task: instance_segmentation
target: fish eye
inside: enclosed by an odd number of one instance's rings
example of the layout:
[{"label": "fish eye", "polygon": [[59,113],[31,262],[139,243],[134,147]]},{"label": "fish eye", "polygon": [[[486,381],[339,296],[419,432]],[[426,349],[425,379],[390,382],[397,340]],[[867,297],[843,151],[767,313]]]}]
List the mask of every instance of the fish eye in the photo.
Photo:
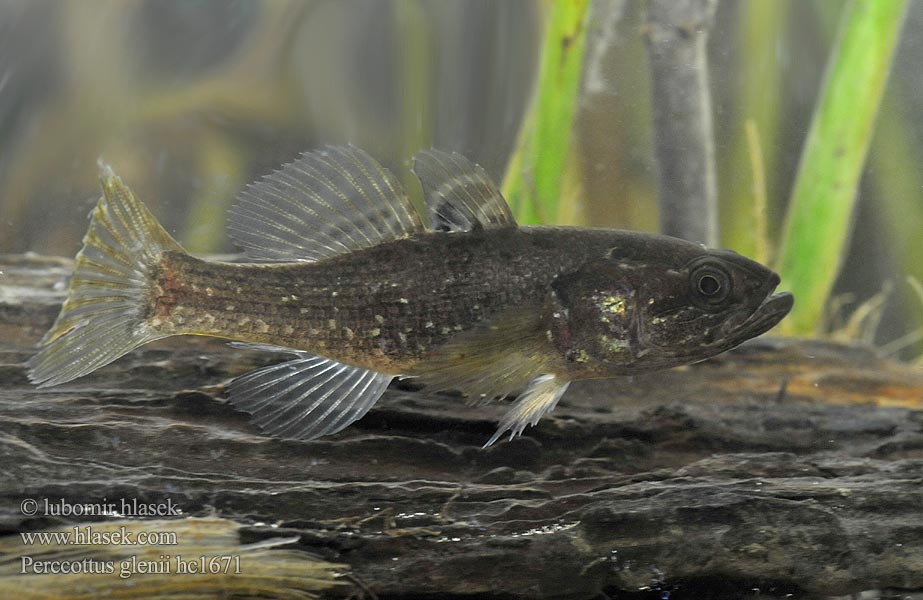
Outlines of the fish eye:
[{"label": "fish eye", "polygon": [[694,292],[707,306],[714,306],[724,301],[731,294],[731,280],[727,273],[722,269],[716,266],[709,264],[700,266],[693,271],[691,278],[691,284]]},{"label": "fish eye", "polygon": [[713,296],[719,293],[721,289],[721,283],[714,275],[706,273],[700,276],[697,283],[699,292],[706,296]]}]

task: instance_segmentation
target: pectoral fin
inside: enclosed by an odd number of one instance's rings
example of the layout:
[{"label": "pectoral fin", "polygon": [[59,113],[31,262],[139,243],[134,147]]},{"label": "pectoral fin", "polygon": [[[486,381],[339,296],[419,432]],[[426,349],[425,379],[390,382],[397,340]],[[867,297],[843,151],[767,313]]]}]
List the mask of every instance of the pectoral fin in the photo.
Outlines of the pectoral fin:
[{"label": "pectoral fin", "polygon": [[311,440],[340,431],[366,414],[382,395],[393,376],[343,364],[327,359],[301,352],[294,352],[298,358],[257,370],[232,381],[229,392],[231,403],[237,408],[253,415],[253,422],[266,432],[284,438]]},{"label": "pectoral fin", "polygon": [[559,358],[543,327],[541,306],[535,304],[526,304],[503,311],[494,318],[450,341],[419,367],[415,376],[432,390],[460,390],[475,402],[501,397],[524,389],[513,406],[501,420],[497,431],[484,446],[491,446],[507,431],[511,431],[510,438],[520,435],[528,424],[535,425],[541,417],[552,410],[569,385],[569,381],[549,373],[560,372]]},{"label": "pectoral fin", "polygon": [[533,379],[550,371],[556,355],[542,329],[539,308],[531,305],[523,305],[506,311],[449,341],[417,366],[412,375],[432,390],[456,390],[465,393],[473,403],[502,397],[522,389]]}]

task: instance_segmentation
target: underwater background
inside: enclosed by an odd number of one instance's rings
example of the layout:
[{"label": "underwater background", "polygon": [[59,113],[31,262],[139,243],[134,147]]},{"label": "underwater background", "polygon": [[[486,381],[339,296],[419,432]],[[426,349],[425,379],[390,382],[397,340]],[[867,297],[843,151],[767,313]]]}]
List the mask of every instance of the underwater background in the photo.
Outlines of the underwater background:
[{"label": "underwater background", "polygon": [[[421,194],[408,162],[419,149],[432,146],[455,150],[480,163],[499,182],[507,173],[538,88],[538,73],[552,20],[562,3],[516,0],[383,1],[103,0],[7,0],[0,3],[0,252],[74,256],[98,195],[97,159],[107,160],[189,251],[202,254],[233,252],[225,233],[226,214],[240,188],[305,150],[326,144],[355,143],[398,173],[412,194]],[[725,0],[719,3],[709,35],[708,49],[722,246],[773,263],[814,109],[848,2],[833,0]],[[834,239],[820,243],[842,247],[829,271],[840,268],[823,319],[811,332],[876,343],[884,354],[915,361],[922,355],[923,273],[923,82],[918,69],[923,57],[923,4],[911,0],[868,150],[846,245]],[[565,156],[566,173],[555,201],[520,220],[657,231],[657,177],[653,143],[651,85],[642,1],[568,2],[586,13],[573,127],[568,140],[553,149]],[[765,195],[765,211],[754,213],[754,197]],[[765,229],[769,248],[761,247],[759,230]],[[869,83],[856,79],[857,91]]]}]

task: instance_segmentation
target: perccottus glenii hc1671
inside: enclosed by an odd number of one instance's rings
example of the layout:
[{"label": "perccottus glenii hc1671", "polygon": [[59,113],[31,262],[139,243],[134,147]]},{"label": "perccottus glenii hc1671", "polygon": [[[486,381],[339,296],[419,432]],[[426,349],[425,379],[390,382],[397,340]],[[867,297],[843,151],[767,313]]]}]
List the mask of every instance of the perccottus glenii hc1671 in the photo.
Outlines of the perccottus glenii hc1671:
[{"label": "perccottus glenii hc1671", "polygon": [[701,361],[772,329],[790,310],[794,299],[787,293],[773,294],[780,277],[763,265],[736,254],[669,237],[611,229],[518,226],[500,192],[480,167],[457,154],[427,149],[416,156],[413,169],[423,186],[426,215],[419,214],[395,177],[364,152],[354,147],[330,147],[306,154],[243,190],[230,214],[229,235],[254,263],[209,262],[188,255],[107,165],[100,172],[103,191],[78,255],[67,301],[30,364],[30,380],[42,386],[57,385],[90,373],[147,342],[175,335],[215,336],[291,353],[291,360],[246,374],[230,383],[229,400],[271,435],[309,440],[339,431],[364,415],[376,402],[394,377],[413,377],[433,390],[459,390],[475,401],[520,393],[488,445],[508,431],[514,436],[552,410],[572,380],[633,374]]}]

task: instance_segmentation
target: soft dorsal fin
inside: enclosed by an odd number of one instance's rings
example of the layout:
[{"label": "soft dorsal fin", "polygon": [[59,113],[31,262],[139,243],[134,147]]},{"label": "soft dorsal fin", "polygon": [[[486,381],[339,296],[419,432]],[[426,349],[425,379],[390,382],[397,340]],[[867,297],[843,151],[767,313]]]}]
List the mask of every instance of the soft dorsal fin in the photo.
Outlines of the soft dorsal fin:
[{"label": "soft dorsal fin", "polygon": [[259,369],[234,380],[229,387],[230,402],[237,408],[253,415],[253,421],[264,431],[283,438],[309,440],[338,432],[365,415],[385,391],[393,376],[345,364],[303,352],[258,345],[243,345],[248,347],[287,352],[296,355],[295,359]]},{"label": "soft dorsal fin", "polygon": [[246,187],[238,196],[238,203],[230,210],[229,233],[233,241],[251,257],[260,260],[283,261],[313,261],[374,246],[383,242],[399,239],[426,230],[421,218],[394,175],[360,149],[350,146],[342,147],[329,146],[320,150],[306,153],[277,171]]},{"label": "soft dorsal fin", "polygon": [[423,187],[430,228],[434,230],[467,231],[480,228],[515,227],[516,223],[507,203],[497,188],[482,168],[459,154],[432,149],[420,151],[415,157],[413,170]]}]

